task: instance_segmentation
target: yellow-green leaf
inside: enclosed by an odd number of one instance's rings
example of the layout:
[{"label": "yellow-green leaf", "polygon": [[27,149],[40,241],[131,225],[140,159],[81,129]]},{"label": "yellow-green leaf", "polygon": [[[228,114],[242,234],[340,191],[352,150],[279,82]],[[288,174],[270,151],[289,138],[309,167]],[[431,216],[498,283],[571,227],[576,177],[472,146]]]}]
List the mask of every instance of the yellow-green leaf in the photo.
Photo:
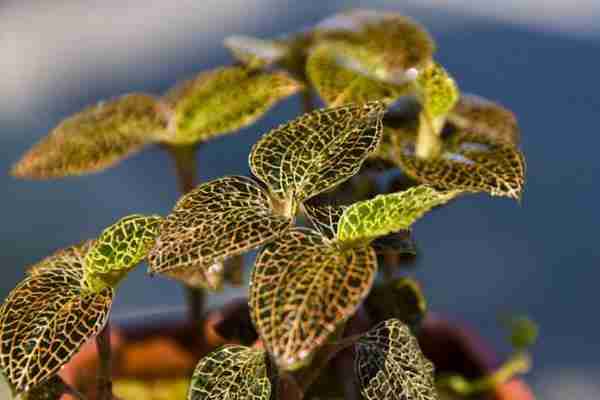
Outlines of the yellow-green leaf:
[{"label": "yellow-green leaf", "polygon": [[285,57],[289,50],[287,45],[281,41],[261,39],[247,36],[237,35],[233,35],[225,39],[224,43],[225,47],[229,49],[233,56],[239,61],[250,68],[260,68],[268,66],[279,61]]},{"label": "yellow-green leaf", "polygon": [[404,172],[417,181],[435,186],[442,189],[459,190],[474,192],[487,192],[494,196],[502,196],[519,199],[524,185],[525,177],[525,163],[524,156],[516,146],[502,141],[494,141],[484,133],[464,131],[454,132],[444,139],[441,155],[437,159],[425,160],[415,156],[415,137],[413,132],[398,129],[392,139],[394,143],[392,150],[394,160]]},{"label": "yellow-green leaf", "polygon": [[127,273],[144,259],[154,244],[162,218],[156,215],[150,216],[136,215],[124,217],[104,230],[94,244],[88,251],[85,257],[85,280],[97,289],[107,286],[115,286]]},{"label": "yellow-green leaf", "polygon": [[251,124],[265,113],[277,102],[293,94],[302,89],[302,85],[284,72],[261,72],[245,67],[225,67],[202,73],[194,79],[179,87],[175,94],[169,96],[170,100],[176,99],[174,105],[174,115],[170,125],[173,136],[169,137],[168,142],[179,144],[191,144],[207,140],[216,136],[232,132]]},{"label": "yellow-green leaf", "polygon": [[29,275],[9,294],[0,311],[0,364],[9,381],[19,392],[26,391],[50,378],[77,352],[82,344],[95,335],[103,328],[108,318],[114,292],[110,287],[95,293],[91,293],[82,287],[84,260],[82,255],[74,251],[57,252],[55,260],[45,260],[52,268],[42,268]]},{"label": "yellow-green leaf", "polygon": [[352,316],[371,288],[377,269],[375,252],[369,247],[365,246],[344,251],[335,246],[318,232],[294,228],[277,240],[263,247],[256,261],[251,280],[249,303],[251,307],[251,315],[257,330],[266,347],[280,367],[287,370],[294,370],[308,363],[318,348],[334,333],[340,323]]},{"label": "yellow-green leaf", "polygon": [[518,147],[520,140],[520,133],[515,115],[511,111],[496,103],[478,96],[472,95],[462,95],[456,106],[452,109],[448,116],[448,120],[460,129],[465,131],[476,132],[486,135],[491,140],[495,142],[506,142]]},{"label": "yellow-green leaf", "polygon": [[441,117],[445,117],[450,110],[454,107],[459,98],[459,90],[454,80],[441,65],[433,62],[419,72],[416,82],[418,89],[418,93],[425,112],[428,117],[434,119]]},{"label": "yellow-green leaf", "polygon": [[64,120],[47,136],[29,150],[13,167],[11,172],[14,176],[22,178],[43,179],[85,174],[102,170],[114,164],[147,144],[158,140],[166,134],[167,117],[161,112],[161,103],[152,96],[141,94],[129,94],[116,99],[100,103]]},{"label": "yellow-green leaf", "polygon": [[313,32],[317,43],[337,42],[344,45],[346,49],[342,55],[345,59],[345,64],[350,66],[358,72],[376,79],[398,84],[411,80],[411,72],[425,67],[431,60],[435,47],[432,39],[428,33],[422,26],[411,19],[396,13],[359,9],[336,15],[317,26]]},{"label": "yellow-green leaf", "polygon": [[317,194],[328,190],[357,173],[366,157],[376,148],[381,134],[384,105],[378,101],[360,105],[354,104],[334,108],[319,110],[305,114],[267,133],[253,146],[249,161],[252,172],[269,186],[271,193],[283,202],[301,202]]},{"label": "yellow-green leaf", "polygon": [[239,400],[269,400],[271,395],[271,384],[268,374],[268,360],[264,350],[250,348],[245,346],[227,345],[205,356],[198,364],[193,374],[187,400],[220,400],[224,399]]},{"label": "yellow-green leaf", "polygon": [[337,237],[340,242],[349,244],[356,243],[367,243],[377,238],[399,230],[410,228],[413,223],[431,209],[436,206],[446,203],[457,195],[459,191],[439,191],[425,185],[421,185],[402,192],[396,193],[379,195],[372,199],[355,203],[345,210],[338,225],[338,232]]},{"label": "yellow-green leaf", "polygon": [[340,58],[344,51],[337,43],[326,43],[311,51],[307,61],[307,75],[315,89],[328,106],[333,107],[349,103],[364,103],[376,100],[389,104],[408,92],[411,86],[406,85],[396,85],[375,79],[346,67]]},{"label": "yellow-green leaf", "polygon": [[143,379],[118,379],[113,382],[113,393],[116,399],[121,400],[186,400],[189,387],[189,378],[166,378],[153,380]]},{"label": "yellow-green leaf", "polygon": [[[203,286],[213,288],[210,282],[213,281],[215,270],[223,260],[250,250],[274,239],[287,229],[291,223],[291,219],[274,214],[269,197],[258,184],[249,178],[233,176],[219,179],[203,184],[181,198],[172,211],[164,220],[154,246],[149,255],[150,273],[167,273],[171,276],[192,274],[198,283],[204,282]],[[180,271],[189,268],[199,271],[200,275]]]},{"label": "yellow-green leaf", "polygon": [[434,366],[423,354],[416,339],[412,334],[408,326],[396,319],[392,319],[380,323],[364,335],[355,345],[355,370],[363,396],[369,400],[392,400],[399,399],[422,400],[438,400],[434,379]]}]

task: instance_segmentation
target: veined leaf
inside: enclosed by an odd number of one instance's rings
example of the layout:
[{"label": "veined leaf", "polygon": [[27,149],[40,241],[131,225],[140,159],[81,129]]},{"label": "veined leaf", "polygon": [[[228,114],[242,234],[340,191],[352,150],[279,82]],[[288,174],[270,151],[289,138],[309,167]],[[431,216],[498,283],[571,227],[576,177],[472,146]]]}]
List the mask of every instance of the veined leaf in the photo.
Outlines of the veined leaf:
[{"label": "veined leaf", "polygon": [[378,102],[373,102],[362,105],[350,105],[315,111],[304,115],[267,133],[253,146],[249,161],[252,172],[270,187],[271,193],[283,202],[301,202],[317,194],[328,190],[357,173],[366,157],[376,148],[381,134],[384,105]]},{"label": "veined leaf", "polygon": [[109,286],[114,287],[126,274],[146,257],[154,243],[162,217],[158,216],[131,215],[121,219],[114,224],[104,230],[85,256],[85,278],[88,283],[95,287],[94,291]]},{"label": "veined leaf", "polygon": [[160,232],[148,257],[151,273],[167,273],[172,276],[179,274],[188,275],[192,273],[180,270],[191,268],[204,274],[195,277],[200,282],[204,281],[204,286],[211,287],[211,267],[220,263],[227,258],[243,253],[270,241],[283,233],[291,225],[291,219],[274,215],[269,197],[257,183],[246,177],[233,176],[215,180],[201,185],[180,199],[169,216],[161,223]]},{"label": "veined leaf", "polygon": [[52,377],[41,384],[33,388],[24,395],[21,400],[59,400],[63,397],[61,396],[66,393],[67,387],[65,383],[59,375],[53,375]]},{"label": "veined leaf", "polygon": [[330,239],[335,239],[337,234],[337,225],[343,213],[347,206],[333,206],[331,205],[315,206],[305,203],[303,205],[306,216],[313,226],[316,229],[323,235]]},{"label": "veined leaf", "polygon": [[374,251],[368,246],[358,247],[344,251],[335,246],[319,233],[309,230],[295,229],[289,231],[279,239],[264,246],[258,257],[252,274],[249,300],[253,321],[260,336],[280,367],[287,370],[297,369],[309,362],[315,350],[319,348],[337,328],[338,324],[351,317],[369,291],[375,277],[377,266]]},{"label": "veined leaf", "polygon": [[177,100],[173,105],[175,114],[171,122],[174,135],[169,141],[178,144],[191,144],[234,131],[253,123],[278,101],[293,94],[302,89],[302,85],[287,74],[282,72],[260,72],[244,67],[224,67],[211,71],[202,73],[193,80],[180,87],[176,94],[171,94],[169,98]]},{"label": "veined leaf", "polygon": [[250,68],[260,68],[268,66],[279,61],[285,57],[289,50],[287,45],[282,42],[274,40],[268,40],[245,36],[235,35],[226,38],[224,42],[225,47],[229,49],[234,57],[239,61]]},{"label": "veined leaf", "polygon": [[141,149],[144,145],[156,141],[165,136],[167,119],[160,111],[161,106],[159,101],[151,96],[143,94],[130,94],[91,107],[63,121],[47,136],[29,150],[14,166],[11,172],[14,176],[22,178],[43,179],[85,174],[102,170],[116,163],[130,154]]},{"label": "veined leaf", "polygon": [[445,117],[450,110],[454,107],[459,98],[459,90],[454,80],[446,71],[442,66],[434,62],[432,62],[419,73],[416,80],[416,84],[418,88],[418,93],[425,112],[428,117],[435,119],[441,117]]},{"label": "veined leaf", "polygon": [[412,335],[408,327],[396,318],[380,323],[364,335],[355,345],[355,371],[364,397],[369,400],[407,399],[414,400],[434,400],[439,398],[435,388],[433,364],[425,357],[421,351],[416,338]]},{"label": "veined leaf", "polygon": [[72,268],[74,274],[78,274],[81,267],[78,263],[66,263],[62,260],[66,257],[69,258],[77,258],[84,259],[88,251],[94,244],[95,240],[88,240],[76,245],[58,250],[51,255],[46,257],[40,261],[25,269],[29,275],[34,275],[47,270],[56,268],[61,269]]},{"label": "veined leaf", "polygon": [[271,383],[269,379],[267,366],[268,360],[264,350],[250,348],[245,346],[229,345],[221,348],[204,357],[197,366],[193,374],[187,400],[219,400],[223,399],[240,400],[269,400],[271,395]]},{"label": "veined leaf", "polygon": [[316,42],[334,42],[342,43],[347,47],[343,55],[346,59],[345,64],[352,67],[356,71],[373,78],[391,83],[402,84],[412,79],[413,71],[423,69],[430,61],[436,46],[428,33],[422,26],[411,19],[396,13],[360,9],[336,15],[328,19],[316,27],[313,34],[317,38]]},{"label": "veined leaf", "polygon": [[110,287],[95,293],[90,293],[82,287],[84,260],[83,256],[73,251],[57,252],[55,260],[46,259],[46,267],[38,269],[27,277],[9,294],[0,311],[0,364],[9,381],[19,392],[26,391],[50,378],[77,352],[82,344],[95,335],[103,328],[108,318],[114,292]]},{"label": "veined leaf", "polygon": [[460,192],[454,191],[441,192],[425,185],[421,185],[407,190],[403,192],[379,195],[372,199],[355,203],[346,209],[338,225],[338,232],[337,237],[340,242],[347,243],[368,243],[377,238],[402,229],[408,229],[418,219],[434,207],[446,203]]},{"label": "veined leaf", "polygon": [[520,133],[515,115],[509,110],[496,103],[478,96],[472,95],[462,95],[456,106],[452,109],[448,116],[448,120],[462,130],[484,134],[491,140],[495,142],[506,142],[518,147],[520,140]]},{"label": "veined leaf", "polygon": [[393,137],[393,158],[403,171],[416,180],[442,189],[459,190],[474,192],[487,192],[494,196],[502,196],[519,199],[524,185],[525,171],[525,162],[523,154],[513,145],[500,141],[494,142],[485,133],[463,131],[455,132],[444,140],[441,157],[431,160],[424,160],[415,156],[415,137],[413,132],[409,132],[398,129]]},{"label": "veined leaf", "polygon": [[338,43],[325,43],[312,50],[307,61],[307,75],[320,96],[328,106],[333,107],[349,103],[365,103],[371,101],[378,100],[387,104],[391,103],[409,91],[410,87],[406,85],[396,85],[375,79],[355,71],[346,66],[341,58],[344,54],[343,49]]}]

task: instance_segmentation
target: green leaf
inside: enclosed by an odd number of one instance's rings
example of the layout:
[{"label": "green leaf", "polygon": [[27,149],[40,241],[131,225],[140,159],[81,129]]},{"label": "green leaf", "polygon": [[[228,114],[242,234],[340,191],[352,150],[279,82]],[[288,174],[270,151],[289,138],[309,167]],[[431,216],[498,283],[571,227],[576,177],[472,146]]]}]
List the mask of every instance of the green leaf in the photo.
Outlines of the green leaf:
[{"label": "green leaf", "polygon": [[398,193],[379,195],[372,199],[355,203],[346,209],[338,225],[338,241],[345,243],[367,243],[379,237],[404,229],[410,228],[413,223],[434,207],[446,203],[460,193],[456,191],[442,192],[425,185],[421,185]]},{"label": "green leaf", "polygon": [[328,106],[333,107],[349,103],[364,103],[376,100],[389,104],[408,92],[410,87],[406,85],[396,85],[377,80],[346,67],[340,59],[344,53],[344,49],[339,44],[333,43],[327,43],[319,46],[310,53],[307,62],[307,75],[315,89]]},{"label": "green leaf", "polygon": [[486,99],[473,95],[465,95],[463,94],[458,102],[448,115],[448,120],[460,129],[466,131],[477,132],[486,135],[492,142],[505,142],[511,145],[518,146],[520,141],[520,133],[515,115],[509,110],[498,104]]},{"label": "green leaf", "polygon": [[219,400],[223,399],[248,400],[269,400],[271,395],[271,384],[268,373],[266,353],[262,350],[250,348],[244,346],[230,345],[221,348],[209,354],[200,361],[193,374],[187,400]]},{"label": "green leaf", "polygon": [[444,189],[474,192],[487,192],[494,196],[503,196],[516,199],[520,199],[524,184],[525,176],[525,162],[523,154],[513,145],[500,141],[492,141],[487,134],[478,132],[460,131],[454,132],[444,139],[442,154],[436,159],[426,160],[415,157],[415,139],[414,132],[397,129],[392,139],[394,143],[392,157],[402,170],[415,180]]},{"label": "green leaf", "polygon": [[396,318],[380,323],[364,335],[355,345],[355,371],[364,397],[369,400],[405,399],[416,400],[430,400],[439,399],[435,388],[433,364],[422,354],[416,338],[412,335],[408,327]]},{"label": "green leaf", "polygon": [[418,89],[418,93],[425,112],[428,117],[434,119],[441,117],[445,117],[450,110],[454,107],[459,98],[459,90],[454,80],[446,71],[442,66],[434,62],[419,72],[416,82]]},{"label": "green leaf", "polygon": [[109,286],[114,287],[127,273],[144,259],[154,244],[162,218],[158,216],[136,215],[126,216],[104,230],[88,251],[85,257],[85,279],[96,290]]},{"label": "green leaf", "polygon": [[422,26],[411,19],[396,13],[359,9],[336,15],[317,26],[313,32],[317,43],[329,43],[336,42],[345,46],[343,54],[344,63],[358,72],[376,79],[392,83],[401,84],[411,80],[412,70],[420,70],[430,62],[435,48],[432,38]]},{"label": "green leaf", "polygon": [[533,345],[537,340],[539,333],[539,329],[536,323],[526,316],[515,316],[506,318],[502,321],[509,331],[509,335],[510,341],[514,349],[519,350],[525,349]]},{"label": "green leaf", "polygon": [[113,382],[113,389],[114,399],[123,400],[186,400],[189,388],[189,377],[169,378],[165,378],[148,380],[141,378],[118,379]]},{"label": "green leaf", "polygon": [[252,172],[269,186],[271,193],[283,202],[301,202],[322,192],[329,190],[358,172],[364,160],[377,146],[381,133],[382,119],[385,108],[383,104],[378,102],[373,102],[362,105],[350,105],[316,111],[305,114],[267,133],[253,146],[249,161]]},{"label": "green leaf", "polygon": [[367,246],[342,251],[318,232],[294,228],[277,240],[264,246],[257,258],[251,279],[250,296],[251,315],[258,333],[280,368],[294,370],[308,363],[318,348],[334,333],[340,323],[352,316],[371,288],[377,267],[374,251]]},{"label": "green leaf", "polygon": [[225,47],[229,49],[234,58],[250,68],[262,68],[273,64],[283,59],[289,51],[288,47],[284,42],[272,40],[268,40],[239,35],[233,35],[225,39],[224,43]]},{"label": "green leaf", "polygon": [[[272,240],[282,234],[291,225],[291,219],[274,214],[269,197],[261,187],[250,178],[233,176],[215,180],[201,185],[180,199],[169,216],[165,218],[154,246],[148,257],[151,273],[159,273],[174,277],[181,274],[194,277],[198,284],[215,290],[214,274],[218,272],[220,263],[228,258],[248,251]],[[200,272],[196,274],[185,269]]]},{"label": "green leaf", "polygon": [[319,206],[315,206],[304,202],[303,207],[306,216],[314,228],[320,232],[323,235],[330,239],[335,239],[337,234],[337,225],[343,213],[347,206],[333,206],[329,205]]},{"label": "green leaf", "polygon": [[80,252],[74,249],[56,253],[55,259],[45,259],[46,267],[37,269],[10,292],[0,311],[0,364],[10,383],[20,392],[28,390],[52,377],[79,349],[83,343],[98,333],[104,326],[108,319],[114,291],[109,287],[97,293],[91,293],[82,287],[84,258]]},{"label": "green leaf", "polygon": [[277,102],[301,90],[303,86],[284,72],[260,72],[244,67],[224,67],[211,71],[202,73],[192,80],[181,86],[167,97],[171,101],[176,100],[173,104],[174,116],[169,125],[174,132],[174,136],[168,139],[171,143],[180,144],[192,144],[238,130],[253,123],[271,108]]},{"label": "green leaf", "polygon": [[161,103],[153,97],[145,94],[129,94],[116,99],[100,103],[64,120],[47,136],[29,150],[12,168],[11,174],[20,178],[45,179],[84,174],[103,170],[142,148],[146,144],[159,140],[166,135],[167,117],[161,111]]}]

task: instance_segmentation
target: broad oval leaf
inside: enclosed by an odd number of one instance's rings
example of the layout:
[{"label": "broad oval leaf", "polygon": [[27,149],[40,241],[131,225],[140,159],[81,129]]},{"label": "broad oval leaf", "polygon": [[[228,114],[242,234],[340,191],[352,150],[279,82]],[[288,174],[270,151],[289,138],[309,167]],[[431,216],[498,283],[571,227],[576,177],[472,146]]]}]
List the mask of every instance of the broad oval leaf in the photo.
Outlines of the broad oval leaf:
[{"label": "broad oval leaf", "polygon": [[242,400],[269,400],[271,395],[271,384],[268,374],[268,359],[264,350],[235,345],[229,345],[221,348],[207,355],[200,361],[195,370],[192,377],[187,400],[219,400],[223,399]]},{"label": "broad oval leaf", "polygon": [[85,257],[85,274],[100,284],[100,288],[107,286],[114,286],[124,277],[127,272],[133,268],[145,258],[152,247],[162,219],[159,215],[147,216],[135,214],[123,218],[104,230],[88,251]]},{"label": "broad oval leaf", "polygon": [[266,134],[253,146],[249,159],[251,169],[254,174],[269,186],[271,193],[282,201],[292,201],[301,202],[317,194],[328,190],[357,173],[365,159],[377,147],[382,129],[382,118],[386,107],[378,101],[360,105],[355,104],[320,110],[305,114],[290,122],[280,126]]},{"label": "broad oval leaf", "polygon": [[107,322],[114,292],[110,287],[95,293],[90,293],[82,287],[84,260],[83,256],[74,251],[57,252],[55,260],[45,260],[50,267],[39,269],[24,279],[16,288],[12,290],[2,306],[0,314],[0,364],[9,381],[19,392],[26,391],[53,376],[79,349],[81,345],[100,331]]},{"label": "broad oval leaf", "polygon": [[206,287],[211,288],[211,268],[228,258],[250,250],[274,239],[288,229],[292,219],[274,215],[268,194],[255,182],[247,177],[232,176],[215,180],[201,185],[180,199],[170,215],[166,217],[161,225],[155,244],[148,257],[151,272],[165,274],[176,277],[181,273],[188,276],[192,272],[180,272],[189,268],[199,271],[202,275],[194,275],[198,282],[204,281]]},{"label": "broad oval leaf", "polygon": [[268,66],[281,60],[285,57],[289,50],[288,46],[284,42],[273,40],[268,40],[240,35],[233,35],[224,40],[225,47],[229,49],[233,56],[239,61],[250,68],[260,68]]},{"label": "broad oval leaf", "polygon": [[411,88],[406,85],[397,85],[380,81],[355,71],[345,66],[341,58],[344,50],[334,44],[323,44],[312,50],[307,61],[307,75],[315,89],[328,106],[333,107],[349,103],[364,103],[376,100],[389,104],[408,92]]},{"label": "broad oval leaf", "polygon": [[342,323],[354,313],[371,288],[377,269],[375,252],[367,246],[342,251],[317,232],[301,229],[295,229],[289,231],[276,241],[264,246],[257,258],[251,279],[250,296],[251,315],[259,335],[279,366],[287,370],[297,369],[309,362],[314,353]]},{"label": "broad oval leaf", "polygon": [[407,399],[414,400],[433,400],[438,399],[434,379],[434,366],[422,353],[416,338],[411,333],[409,327],[396,319],[391,319],[380,323],[359,339],[355,345],[355,371],[364,397],[369,400]]},{"label": "broad oval leaf", "polygon": [[345,65],[352,65],[356,71],[376,79],[398,84],[404,83],[411,79],[413,71],[421,69],[429,63],[435,50],[435,45],[430,35],[420,24],[409,18],[396,13],[359,9],[336,15],[326,20],[315,28],[314,33],[317,42],[337,42],[343,44],[346,48],[343,55],[346,59]]},{"label": "broad oval leaf", "polygon": [[167,118],[161,111],[161,103],[152,96],[143,94],[129,94],[119,98],[100,103],[64,120],[47,136],[29,150],[13,167],[11,173],[19,178],[45,179],[84,174],[102,170],[116,163],[130,154],[139,150],[145,145],[165,137]]},{"label": "broad oval leaf", "polygon": [[192,144],[234,131],[253,123],[277,102],[297,92],[302,89],[302,85],[284,72],[264,72],[256,71],[246,67],[224,67],[211,71],[202,73],[194,79],[180,86],[176,93],[169,96],[170,101],[176,100],[173,105],[174,115],[170,125],[173,135],[167,141],[177,144]]},{"label": "broad oval leaf", "polygon": [[462,95],[456,106],[452,109],[448,116],[449,121],[462,130],[476,132],[484,134],[491,140],[495,142],[506,142],[518,147],[520,140],[520,132],[518,126],[516,117],[511,111],[496,103],[475,95]]},{"label": "broad oval leaf", "polygon": [[525,163],[524,156],[516,146],[500,141],[493,141],[484,133],[465,131],[454,132],[444,139],[442,154],[438,158],[431,160],[425,160],[415,156],[415,136],[413,132],[397,129],[391,139],[395,143],[392,147],[392,157],[402,170],[415,180],[444,189],[469,191],[474,192],[487,192],[494,196],[503,196],[516,199],[520,199],[525,180]]},{"label": "broad oval leaf", "polygon": [[459,191],[439,191],[425,184],[397,193],[379,195],[372,199],[355,203],[345,210],[338,225],[338,241],[349,244],[358,243],[367,243],[379,237],[401,230],[410,228],[413,223],[434,207],[445,203],[458,195]]}]

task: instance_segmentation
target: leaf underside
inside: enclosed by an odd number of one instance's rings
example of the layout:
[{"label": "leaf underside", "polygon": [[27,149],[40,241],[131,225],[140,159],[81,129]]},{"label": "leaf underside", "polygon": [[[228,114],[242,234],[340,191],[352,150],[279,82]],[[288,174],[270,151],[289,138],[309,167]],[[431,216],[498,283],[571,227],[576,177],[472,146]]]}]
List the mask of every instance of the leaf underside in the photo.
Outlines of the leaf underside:
[{"label": "leaf underside", "polygon": [[503,196],[516,199],[520,199],[525,179],[525,158],[518,148],[513,145],[503,142],[495,142],[485,135],[473,132],[462,131],[453,133],[445,140],[442,155],[434,160],[426,160],[415,157],[415,135],[411,132],[397,130],[392,139],[394,143],[392,156],[395,161],[404,172],[417,181],[429,184],[442,189],[453,189],[474,192],[487,192],[494,196]]},{"label": "leaf underside", "polygon": [[422,185],[397,193],[379,195],[372,199],[355,203],[346,209],[338,225],[338,240],[345,243],[368,242],[391,233],[407,229],[418,219],[431,209],[436,206],[446,203],[457,195],[458,191],[439,191],[426,185]]},{"label": "leaf underside", "polygon": [[78,350],[82,344],[95,335],[103,328],[108,318],[114,290],[108,288],[96,293],[90,293],[82,290],[84,256],[77,250],[67,250],[56,254],[55,260],[45,259],[45,267],[37,269],[20,283],[9,295],[2,307],[0,314],[0,362],[3,370],[11,384],[19,391],[25,391],[43,382],[57,372]]},{"label": "leaf underside", "polygon": [[160,232],[148,257],[151,273],[164,273],[170,271],[172,276],[182,273],[187,275],[192,272],[176,272],[190,268],[203,273],[196,278],[204,281],[206,287],[211,287],[211,267],[231,257],[248,251],[274,239],[288,229],[291,223],[290,219],[274,215],[271,208],[269,197],[261,187],[251,179],[238,176],[232,176],[215,180],[201,185],[180,199],[169,216],[165,218],[160,228]]},{"label": "leaf underside", "polygon": [[317,26],[314,34],[320,42],[335,41],[343,43],[351,51],[348,56],[358,63],[357,68],[364,72],[374,71],[377,77],[387,81],[396,82],[404,80],[406,71],[411,68],[419,69],[429,63],[435,50],[433,39],[421,25],[409,18],[396,13],[360,9],[336,15]]},{"label": "leaf underside", "polygon": [[294,228],[276,241],[265,245],[257,258],[252,275],[249,300],[253,321],[260,336],[280,367],[289,370],[297,369],[308,362],[316,349],[320,347],[336,329],[338,325],[352,315],[371,288],[377,270],[376,257],[371,247],[365,246],[343,251],[337,248],[323,236],[315,231]]},{"label": "leaf underside", "polygon": [[253,123],[265,113],[277,102],[293,94],[302,89],[302,85],[284,72],[260,72],[244,67],[224,67],[211,71],[202,73],[192,80],[176,88],[174,92],[167,94],[166,99],[171,102],[174,109],[174,118],[175,136],[170,141],[179,144],[191,144],[201,141],[205,141],[219,135],[235,131]]},{"label": "leaf underside", "polygon": [[467,131],[476,132],[488,137],[492,142],[504,142],[514,146],[518,146],[520,142],[520,133],[515,115],[509,110],[494,102],[475,95],[463,95],[448,116],[448,120],[461,129]]},{"label": "leaf underside", "polygon": [[197,366],[192,377],[187,400],[219,400],[223,399],[236,400],[269,400],[271,395],[271,385],[268,375],[266,353],[262,350],[250,348],[243,346],[229,345],[221,348],[204,357]]},{"label": "leaf underside", "polygon": [[101,275],[121,271],[126,271],[134,267],[144,259],[154,243],[162,218],[158,216],[131,215],[121,219],[109,227],[105,229],[86,254],[86,268],[92,273]]},{"label": "leaf underside", "polygon": [[378,102],[373,102],[362,105],[354,104],[307,113],[288,123],[280,126],[266,134],[253,146],[249,161],[252,172],[260,179],[267,184],[274,195],[283,200],[291,199],[301,202],[333,187],[357,173],[366,157],[377,147],[382,129],[382,118],[385,108],[383,104]]},{"label": "leaf underside", "polygon": [[340,51],[333,45],[324,44],[312,50],[307,62],[307,75],[320,96],[328,106],[333,107],[349,103],[364,103],[376,100],[389,104],[408,92],[409,88],[405,86],[395,85],[374,79],[344,66],[337,55]]},{"label": "leaf underside", "polygon": [[160,104],[158,100],[151,96],[143,94],[130,94],[92,106],[60,123],[52,132],[29,150],[13,167],[11,173],[19,178],[45,179],[90,173],[100,171],[116,163],[127,156],[141,149],[145,145],[157,140],[164,134],[166,127],[165,117],[159,112]]},{"label": "leaf underside", "polygon": [[434,368],[432,363],[422,354],[416,338],[412,335],[408,327],[396,318],[380,323],[364,335],[355,345],[355,370],[363,396],[369,400],[390,400],[394,399],[429,400],[438,399],[434,379]]}]

